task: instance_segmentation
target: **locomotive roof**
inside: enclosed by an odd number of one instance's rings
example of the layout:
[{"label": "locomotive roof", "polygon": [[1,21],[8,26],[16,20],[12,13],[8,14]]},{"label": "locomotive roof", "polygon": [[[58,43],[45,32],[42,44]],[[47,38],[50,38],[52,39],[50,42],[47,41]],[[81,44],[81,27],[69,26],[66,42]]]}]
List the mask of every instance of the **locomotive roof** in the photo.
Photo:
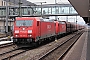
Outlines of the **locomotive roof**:
[{"label": "locomotive roof", "polygon": [[38,20],[36,21],[41,21],[50,22],[54,22],[54,20],[50,19],[44,19],[41,17],[16,17],[16,19],[20,19],[24,18],[27,19],[25,18],[29,19],[30,18]]},{"label": "locomotive roof", "polygon": [[32,19],[36,19],[38,21],[43,21],[43,18],[39,17],[16,17],[16,19],[30,19],[30,18]]}]

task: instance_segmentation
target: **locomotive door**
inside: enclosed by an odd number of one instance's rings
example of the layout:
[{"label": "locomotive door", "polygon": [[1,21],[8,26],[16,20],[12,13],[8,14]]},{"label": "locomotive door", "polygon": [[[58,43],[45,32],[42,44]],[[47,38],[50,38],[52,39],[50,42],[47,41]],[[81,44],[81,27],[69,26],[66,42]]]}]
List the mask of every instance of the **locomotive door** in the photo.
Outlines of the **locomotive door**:
[{"label": "locomotive door", "polygon": [[38,31],[38,36],[40,39],[41,33],[41,25],[40,21],[37,21]]}]

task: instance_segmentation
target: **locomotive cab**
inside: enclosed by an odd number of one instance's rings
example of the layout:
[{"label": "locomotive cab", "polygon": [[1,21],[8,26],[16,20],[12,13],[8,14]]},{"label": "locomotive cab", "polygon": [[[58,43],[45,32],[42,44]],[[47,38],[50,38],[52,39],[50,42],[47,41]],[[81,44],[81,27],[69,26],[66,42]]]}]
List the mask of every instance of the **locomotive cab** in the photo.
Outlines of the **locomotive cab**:
[{"label": "locomotive cab", "polygon": [[13,40],[13,42],[16,43],[21,43],[19,44],[23,43],[21,44],[25,43],[26,44],[31,42],[35,40],[35,32],[37,31],[33,31],[36,27],[36,22],[35,18],[29,17],[17,17],[14,23],[14,30],[13,37],[14,35]]}]

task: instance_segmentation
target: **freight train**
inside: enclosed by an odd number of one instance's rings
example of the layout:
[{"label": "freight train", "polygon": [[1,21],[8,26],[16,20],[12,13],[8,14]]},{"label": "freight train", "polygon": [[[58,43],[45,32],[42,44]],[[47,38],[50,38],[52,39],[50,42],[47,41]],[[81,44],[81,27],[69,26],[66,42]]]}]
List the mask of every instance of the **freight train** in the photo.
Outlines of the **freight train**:
[{"label": "freight train", "polygon": [[73,23],[62,21],[51,21],[50,19],[46,19],[49,21],[45,21],[45,19],[38,17],[16,17],[14,23],[13,39],[13,43],[15,43],[17,45],[29,46],[34,45],[40,44],[42,41],[47,40],[55,40],[55,38],[58,38],[62,35],[66,34],[71,33],[80,29],[83,29],[83,27],[79,25]]}]

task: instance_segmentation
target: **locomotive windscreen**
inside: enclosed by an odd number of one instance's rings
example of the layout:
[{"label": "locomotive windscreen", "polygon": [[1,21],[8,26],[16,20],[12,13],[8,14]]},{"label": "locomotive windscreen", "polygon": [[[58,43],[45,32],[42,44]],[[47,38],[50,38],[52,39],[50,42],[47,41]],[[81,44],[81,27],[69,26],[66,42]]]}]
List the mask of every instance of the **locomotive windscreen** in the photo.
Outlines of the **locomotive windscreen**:
[{"label": "locomotive windscreen", "polygon": [[33,20],[16,20],[16,26],[32,26],[33,24]]}]

